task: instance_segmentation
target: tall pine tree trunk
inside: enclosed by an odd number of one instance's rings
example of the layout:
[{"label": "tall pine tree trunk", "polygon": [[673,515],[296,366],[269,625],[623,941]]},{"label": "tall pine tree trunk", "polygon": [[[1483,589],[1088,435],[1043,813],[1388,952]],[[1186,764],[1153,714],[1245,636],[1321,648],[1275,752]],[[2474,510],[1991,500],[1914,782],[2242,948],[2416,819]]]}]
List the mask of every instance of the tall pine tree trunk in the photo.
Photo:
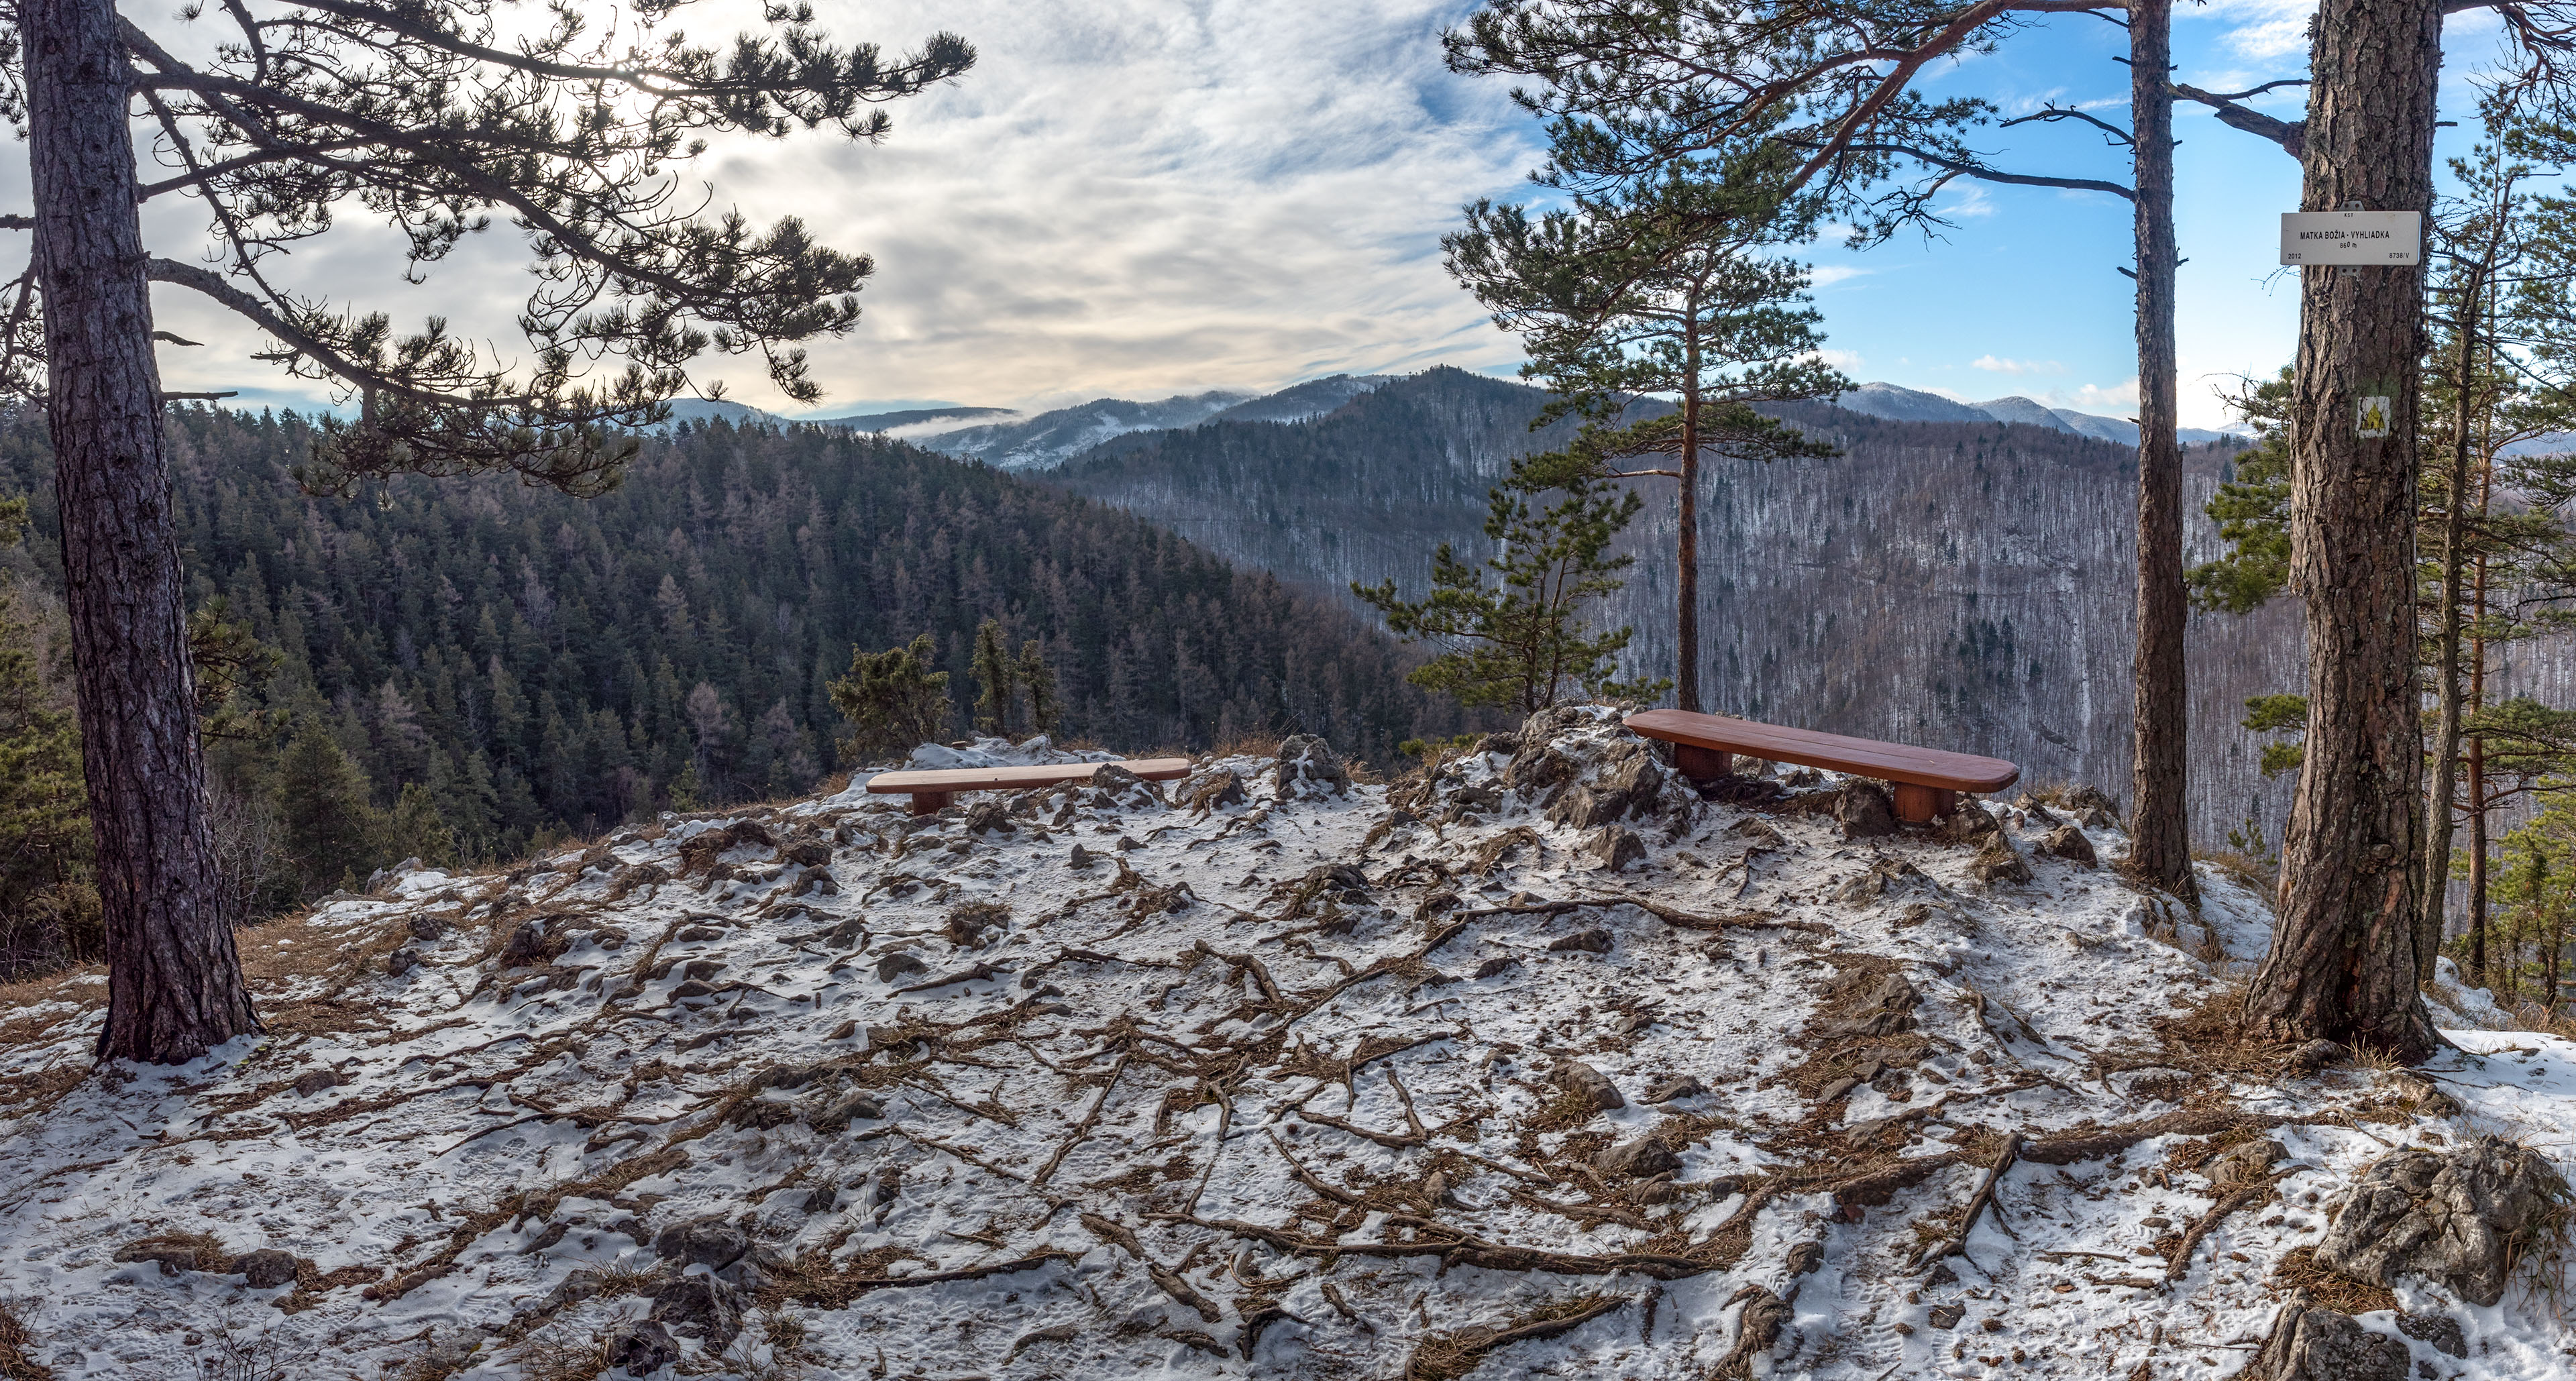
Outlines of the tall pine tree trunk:
[{"label": "tall pine tree trunk", "polygon": [[36,266],[42,286],[63,557],[76,668],[83,754],[110,973],[108,1016],[97,1045],[99,1056],[177,1063],[257,1027],[217,894],[156,367],[128,112],[131,77],[112,0],[29,0],[19,9],[25,66]]},{"label": "tall pine tree trunk", "polygon": [[[1680,446],[1678,522],[1677,707],[1693,713],[1704,711],[1699,676],[1699,650],[1697,578],[1700,398],[1696,387],[1686,383],[1682,393],[1682,433]],[[1695,339],[1686,345],[1686,379],[1696,381],[1699,369],[1698,349]]]},{"label": "tall pine tree trunk", "polygon": [[2175,280],[2178,257],[2174,228],[2170,0],[2136,0],[2130,11],[2135,189],[2136,335],[2139,370],[2136,643],[2134,670],[2133,842],[2128,869],[2138,881],[2195,900],[2186,813],[2186,714],[2184,633],[2188,607],[2183,568],[2181,464],[2177,434]]},{"label": "tall pine tree trunk", "polygon": [[2419,983],[2430,981],[2447,917],[2447,882],[2454,831],[2453,803],[2458,783],[2464,691],[2460,662],[2463,636],[2467,539],[2470,514],[2471,448],[2469,434],[2475,382],[2475,304],[2482,292],[2483,265],[2474,267],[2462,293],[2452,380],[2455,404],[2451,430],[2451,455],[2445,485],[2437,644],[2434,659],[2437,711],[2431,764],[2433,779],[2426,796],[2426,844],[2415,943]]},{"label": "tall pine tree trunk", "polygon": [[[2245,999],[2249,1027],[2272,1038],[2364,1041],[2409,1061],[2428,1055],[2436,1041],[2416,981],[2414,886],[2421,861],[2421,738],[2416,675],[2415,479],[2423,324],[2420,266],[2302,269],[2303,324],[2295,381],[2291,581],[2304,606],[2310,665],[2305,754],[2285,843],[2275,939]],[[2441,15],[2440,0],[2325,0],[2315,20],[2303,196],[2304,207],[2429,211]],[[2370,396],[2390,399],[2386,438],[2358,436],[2358,407]]]},{"label": "tall pine tree trunk", "polygon": [[[2481,988],[2488,985],[2488,796],[2485,783],[2483,739],[2469,739],[2467,774],[2470,839],[2470,869],[2468,897],[2472,982]],[[2471,713],[2483,708],[2484,674],[2484,643],[2482,635],[2471,637],[2469,707]],[[2487,606],[2487,569],[2483,555],[2478,559],[2474,594],[2476,626],[2483,629]],[[2482,464],[2480,514],[2485,514],[2493,466]]]}]

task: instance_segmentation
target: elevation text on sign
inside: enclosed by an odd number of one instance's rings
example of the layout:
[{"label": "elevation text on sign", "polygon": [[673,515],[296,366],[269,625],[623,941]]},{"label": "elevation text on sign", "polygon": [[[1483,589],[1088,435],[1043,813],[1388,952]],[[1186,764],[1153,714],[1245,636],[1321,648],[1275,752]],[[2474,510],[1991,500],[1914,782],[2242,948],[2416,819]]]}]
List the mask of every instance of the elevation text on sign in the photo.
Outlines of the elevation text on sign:
[{"label": "elevation text on sign", "polygon": [[2284,213],[2281,217],[2281,265],[2412,265],[2421,262],[2422,213],[2411,211],[2328,211]]}]

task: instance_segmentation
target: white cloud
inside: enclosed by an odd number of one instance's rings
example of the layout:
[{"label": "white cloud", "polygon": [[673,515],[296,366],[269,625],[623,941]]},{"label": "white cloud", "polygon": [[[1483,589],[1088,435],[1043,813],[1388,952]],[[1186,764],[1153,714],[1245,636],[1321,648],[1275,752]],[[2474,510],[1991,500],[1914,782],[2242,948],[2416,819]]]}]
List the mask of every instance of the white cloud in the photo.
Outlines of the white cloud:
[{"label": "white cloud", "polygon": [[1971,362],[1972,367],[1981,370],[2015,376],[2046,374],[2064,374],[2067,367],[2058,361],[2030,361],[2007,359],[1988,354]]},{"label": "white cloud", "polygon": [[1813,286],[1828,286],[1873,273],[1874,269],[1860,266],[1833,264],[1816,266],[1811,269],[1810,278]]},{"label": "white cloud", "polygon": [[[980,48],[978,65],[955,83],[889,108],[895,129],[883,145],[856,145],[820,131],[776,142],[727,138],[688,172],[758,221],[795,213],[828,242],[876,258],[855,334],[809,347],[828,413],[886,398],[1034,405],[1212,387],[1263,388],[1325,373],[1401,371],[1438,363],[1507,369],[1520,351],[1442,271],[1438,240],[1475,196],[1521,197],[1543,150],[1539,125],[1509,104],[1507,83],[1448,74],[1436,35],[1465,8],[1456,0],[1322,0],[1282,7],[1237,0],[1061,0],[888,0],[833,15],[834,37],[905,49],[935,29],[954,29]],[[351,206],[332,235],[300,247],[289,282],[363,310],[386,310],[407,330],[433,311],[524,362],[511,318],[528,286],[525,249],[505,227],[434,268],[425,287],[401,283],[397,242]],[[171,388],[297,388],[273,367],[248,360],[257,335],[182,290],[155,293],[163,325],[210,348],[163,352]],[[146,219],[154,252],[188,260],[204,240],[200,208],[154,203]],[[752,361],[707,357],[699,369],[752,405],[794,412]],[[692,36],[713,37],[744,22],[732,12],[689,15]],[[24,186],[23,157],[0,180]]]},{"label": "white cloud", "polygon": [[2134,417],[2138,409],[2139,381],[2134,375],[2123,383],[2107,387],[2086,383],[2073,389],[2052,389],[2040,395],[2039,400],[2049,406],[2114,417]]},{"label": "white cloud", "polygon": [[2316,8],[2316,0],[2217,0],[2184,12],[2217,24],[2224,29],[2226,45],[2238,54],[2257,61],[2304,56],[2308,46],[2307,28]]},{"label": "white cloud", "polygon": [[1863,357],[1857,352],[1827,348],[1811,352],[1811,358],[1834,368],[1848,372],[1860,369],[1864,363]]}]

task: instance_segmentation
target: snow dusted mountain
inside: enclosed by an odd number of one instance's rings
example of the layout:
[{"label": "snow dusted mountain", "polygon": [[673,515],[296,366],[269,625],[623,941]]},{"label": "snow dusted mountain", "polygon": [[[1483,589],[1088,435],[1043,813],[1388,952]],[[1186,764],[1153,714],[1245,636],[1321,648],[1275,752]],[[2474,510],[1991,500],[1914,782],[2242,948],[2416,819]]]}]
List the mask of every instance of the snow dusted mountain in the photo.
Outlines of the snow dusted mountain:
[{"label": "snow dusted mountain", "polygon": [[1149,402],[1105,398],[1019,420],[959,427],[947,421],[897,431],[898,435],[928,449],[1013,470],[1050,469],[1091,450],[1122,439],[1219,421],[1295,422],[1323,415],[1387,381],[1385,376],[1334,375],[1261,396],[1216,391]]},{"label": "snow dusted mountain", "polygon": [[[2138,429],[2134,421],[2050,407],[2026,397],[2012,396],[1976,403],[1962,403],[1939,395],[1873,381],[1841,395],[1836,404],[1848,410],[1888,420],[1913,421],[1998,421],[2036,426],[2136,446]],[[2207,443],[2231,434],[2199,428],[2180,428],[2179,438],[2186,443]]]},{"label": "snow dusted mountain", "polygon": [[[533,1381],[892,1377],[1340,1381],[1355,1377],[2316,1378],[2522,1381],[2568,1374],[2552,1188],[2576,1163],[2576,1041],[2507,1025],[2482,994],[2434,984],[2454,1048],[2420,1072],[2240,1040],[2224,1023],[2237,977],[2269,941],[2261,898],[2205,865],[2191,912],[2108,872],[2126,842],[2088,790],[1965,808],[1936,829],[1895,828],[1877,787],[1794,772],[1702,798],[1598,707],[1563,707],[1390,786],[1356,783],[1310,740],[1199,762],[1167,792],[1123,775],[969,799],[926,818],[864,791],[659,822],[484,873],[412,869],[240,933],[245,969],[269,1028],[180,1067],[92,1065],[106,984],[93,968],[19,986],[0,1030],[0,1374],[65,1381],[358,1377]],[[2246,1367],[2269,1337],[2288,1363]]]}]

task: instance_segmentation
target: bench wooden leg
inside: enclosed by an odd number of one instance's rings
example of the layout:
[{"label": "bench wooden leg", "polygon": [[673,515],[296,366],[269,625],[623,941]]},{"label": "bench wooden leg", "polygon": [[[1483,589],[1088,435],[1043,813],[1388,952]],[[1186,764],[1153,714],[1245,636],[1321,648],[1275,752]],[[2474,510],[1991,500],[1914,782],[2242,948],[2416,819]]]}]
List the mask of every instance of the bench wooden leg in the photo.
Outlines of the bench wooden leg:
[{"label": "bench wooden leg", "polygon": [[1676,768],[1682,775],[1696,782],[1705,782],[1732,776],[1732,753],[1685,744],[1672,744],[1673,760]]},{"label": "bench wooden leg", "polygon": [[910,814],[917,816],[934,814],[953,803],[953,792],[916,792],[910,794]]},{"label": "bench wooden leg", "polygon": [[1902,783],[1894,783],[1894,814],[1901,823],[1927,824],[1937,817],[1953,813],[1956,808],[1956,791]]}]

